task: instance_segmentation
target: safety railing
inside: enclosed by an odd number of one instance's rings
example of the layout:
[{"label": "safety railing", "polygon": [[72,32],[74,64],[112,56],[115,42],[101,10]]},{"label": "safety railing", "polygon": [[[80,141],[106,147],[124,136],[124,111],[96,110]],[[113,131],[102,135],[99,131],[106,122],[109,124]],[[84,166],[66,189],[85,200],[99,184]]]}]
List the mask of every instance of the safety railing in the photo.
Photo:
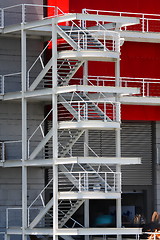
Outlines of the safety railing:
[{"label": "safety railing", "polygon": [[[16,207],[18,208],[7,208],[6,211],[6,228],[8,229],[10,227],[21,227],[22,225],[22,208],[20,207]],[[31,208],[28,210],[27,208],[28,214],[28,215],[30,218],[30,220],[33,220],[42,208],[38,206],[36,207]],[[44,226],[44,219],[43,221],[41,220],[38,226]]]},{"label": "safety railing", "polygon": [[3,75],[0,77],[1,82],[0,86],[1,92],[2,94],[6,93],[11,92],[21,91],[21,72],[16,72],[18,73],[14,73]]},{"label": "safety railing", "polygon": [[22,159],[22,141],[20,140],[16,140],[18,141],[6,141],[0,142],[0,161],[3,161],[1,162],[8,160],[18,160]]},{"label": "safety railing", "polygon": [[[144,78],[120,77],[120,86],[123,87],[132,87],[139,88],[140,90],[140,94],[136,94],[136,96],[149,97],[159,97],[160,95],[160,79],[152,78]],[[88,85],[99,86],[115,86],[115,77],[111,76],[88,76],[87,81],[86,79]],[[70,84],[84,85],[84,80],[81,78],[73,78],[70,80]]]},{"label": "safety railing", "polygon": [[[80,121],[97,120],[108,121],[117,121],[116,104],[117,103],[107,102],[87,101],[67,101],[65,102],[59,102],[58,105],[58,120],[60,121],[64,121],[68,120],[75,121],[75,120]],[[66,107],[66,108],[64,107],[65,105]],[[97,110],[96,108],[97,106]],[[68,111],[67,109],[68,107]]]},{"label": "safety railing", "polygon": [[[121,173],[117,172],[98,172],[98,175],[97,172],[89,171],[90,172],[84,171],[86,172],[72,172],[66,173],[68,172],[62,173],[64,172],[59,172],[59,176],[62,178],[66,176],[68,175],[66,174],[72,174],[73,177],[77,180],[76,183],[76,187],[78,191],[78,192],[87,191],[98,191],[107,193],[108,192],[120,192],[121,190]],[[70,191],[74,190],[75,192],[75,187],[73,183],[71,187],[70,186]],[[101,177],[101,182],[100,180]]]},{"label": "safety railing", "polygon": [[83,9],[82,12],[88,14],[106,15],[118,16],[123,17],[136,17],[140,19],[140,23],[135,25],[123,27],[122,30],[133,31],[150,32],[160,32],[160,14],[156,14],[138,13],[127,12],[109,11],[99,10],[87,9]]},{"label": "safety railing", "polygon": [[0,16],[1,22],[0,22],[2,27],[6,27],[7,26],[16,24],[25,23],[33,21],[42,20],[42,19],[55,17],[64,14],[62,10],[56,6],[41,5],[35,4],[18,4],[16,5],[15,5],[3,8],[0,9]]},{"label": "safety railing", "polygon": [[[48,48],[51,44],[52,42],[52,38],[47,44],[45,47],[33,63],[30,67],[27,72],[27,88],[29,89],[31,85],[38,75],[45,67],[47,64],[44,60],[46,52],[47,52]],[[38,74],[36,73],[37,71],[37,69],[39,69]]]},{"label": "safety railing", "polygon": [[[113,51],[120,52],[120,34],[116,32],[104,30],[83,30],[85,29],[73,30],[74,29],[67,31],[64,32],[77,44],[77,50],[96,50],[109,51]],[[63,45],[63,49],[65,49],[65,45]],[[68,49],[68,47],[66,44],[66,48]]]},{"label": "safety railing", "polygon": [[6,211],[6,228],[8,229],[10,227],[18,227],[22,226],[22,208],[18,207],[16,208],[7,208]]},{"label": "safety railing", "polygon": [[[51,116],[52,112],[53,109],[51,109],[45,117],[37,127],[28,139],[28,157],[30,156],[31,152],[34,148],[35,146],[36,148],[35,143],[39,143],[43,138],[45,138],[46,135],[45,130],[45,125],[47,121],[49,116]],[[37,138],[39,138],[39,141],[37,141]]]},{"label": "safety railing", "polygon": [[39,209],[38,207],[39,211],[46,206],[45,197],[46,191],[47,191],[52,188],[52,187],[53,177],[48,183],[41,191],[37,196],[28,207],[28,227],[33,219],[33,216],[31,219],[31,214],[33,211],[33,209],[37,209],[34,207],[38,205],[39,207]]}]

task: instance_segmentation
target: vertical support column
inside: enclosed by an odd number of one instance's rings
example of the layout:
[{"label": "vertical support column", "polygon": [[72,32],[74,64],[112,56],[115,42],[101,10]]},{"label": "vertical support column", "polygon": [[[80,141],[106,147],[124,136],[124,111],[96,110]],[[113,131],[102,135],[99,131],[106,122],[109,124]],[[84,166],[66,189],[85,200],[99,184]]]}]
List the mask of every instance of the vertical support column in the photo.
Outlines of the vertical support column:
[{"label": "vertical support column", "polygon": [[[87,200],[89,199],[85,200],[84,205],[84,225],[87,229],[89,226],[89,200]],[[88,157],[88,146],[89,136],[88,131],[86,128],[84,135],[84,157]],[[88,63],[89,62],[85,61],[83,67],[83,83],[84,85],[88,85],[87,76],[88,78]],[[86,235],[85,238],[85,240],[89,240],[89,235]]]},{"label": "vertical support column", "polygon": [[56,234],[58,227],[58,167],[56,164],[56,160],[58,157],[58,132],[57,113],[57,96],[55,93],[55,89],[57,86],[57,30],[56,26],[55,19],[52,19],[52,109],[53,107],[52,117],[53,139],[53,240],[57,240],[58,238],[58,236]]},{"label": "vertical support column", "polygon": [[21,26],[21,70],[22,74],[21,78],[22,82],[22,240],[27,240],[27,236],[25,234],[25,230],[27,227],[27,168],[24,164],[25,160],[27,160],[27,102],[24,96],[24,92],[26,91],[26,32],[23,27],[23,23]]},{"label": "vertical support column", "polygon": [[5,240],[10,240],[10,235],[6,234],[5,235]]},{"label": "vertical support column", "polygon": [[[116,199],[116,224],[117,228],[121,228],[122,224],[121,215],[121,197],[120,199]],[[116,157],[121,157],[121,136],[120,129],[116,129]],[[120,60],[119,57],[115,63],[115,86],[119,87],[120,85]],[[116,121],[120,121],[120,115],[119,117],[120,107],[119,100],[119,96],[120,95],[116,94]],[[121,167],[120,165],[116,165],[116,172],[121,172]],[[117,239],[119,240],[123,238],[122,237],[121,235],[117,235]],[[118,189],[120,189],[120,184],[121,183],[117,182],[118,186]]]}]

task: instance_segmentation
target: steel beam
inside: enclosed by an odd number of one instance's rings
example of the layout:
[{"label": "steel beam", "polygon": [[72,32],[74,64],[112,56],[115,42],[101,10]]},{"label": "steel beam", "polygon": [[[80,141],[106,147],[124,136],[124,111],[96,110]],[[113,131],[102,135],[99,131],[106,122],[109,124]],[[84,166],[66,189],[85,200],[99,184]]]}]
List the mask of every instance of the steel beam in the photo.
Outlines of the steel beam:
[{"label": "steel beam", "polygon": [[140,89],[135,87],[121,87],[103,86],[97,86],[79,85],[69,85],[71,86],[67,86],[57,87],[56,89],[56,93],[59,94],[63,93],[79,91],[88,92],[94,92],[98,93],[102,92],[103,93],[108,93],[129,94],[138,94],[140,93]]},{"label": "steel beam", "polygon": [[88,192],[84,191],[86,192],[81,191],[83,192],[59,192],[58,195],[58,199],[120,199],[121,197],[121,193],[109,192],[105,193],[100,191]]},{"label": "steel beam", "polygon": [[113,23],[118,23],[122,25],[123,26],[127,26],[132,25],[139,24],[140,21],[139,18],[135,17],[122,17],[118,16],[104,15],[89,14],[85,14],[77,13],[76,15],[76,19],[81,20],[87,21],[85,20],[92,21],[99,21]]},{"label": "steel beam", "polygon": [[116,165],[114,164],[124,165],[141,164],[141,158],[137,158],[119,157],[97,157],[73,157],[69,158],[65,157],[67,158],[58,158],[56,162],[57,165],[64,164],[75,164],[73,163],[82,164],[101,164]]},{"label": "steel beam", "polygon": [[137,235],[142,234],[142,228],[69,228],[65,229],[60,228],[62,229],[58,229],[57,234],[60,235],[119,235],[117,234],[124,235]]},{"label": "steel beam", "polygon": [[63,51],[59,52],[58,57],[60,59],[66,59],[66,58],[70,59],[81,60],[81,61],[85,60],[89,60],[93,61],[94,58],[94,61],[107,61],[112,62],[116,61],[117,58],[119,58],[119,54],[118,52],[106,51],[93,50],[89,49],[90,50],[73,51],[67,50],[69,51]]},{"label": "steel beam", "polygon": [[120,123],[118,122],[104,122],[100,120],[92,120],[88,121],[73,122],[69,121],[61,122],[59,124],[59,129],[104,129],[113,130],[119,128],[120,128]]},{"label": "steel beam", "polygon": [[[119,234],[126,235],[137,235],[142,234],[142,228],[61,228],[57,229],[57,235],[63,235],[61,236],[69,235],[73,236],[74,235],[115,235]],[[33,229],[26,229],[26,231],[25,231],[27,235],[52,235],[53,233],[53,232],[52,228],[35,228]],[[7,234],[14,235],[18,235],[22,234],[22,232],[21,228],[13,228],[7,230]]]}]

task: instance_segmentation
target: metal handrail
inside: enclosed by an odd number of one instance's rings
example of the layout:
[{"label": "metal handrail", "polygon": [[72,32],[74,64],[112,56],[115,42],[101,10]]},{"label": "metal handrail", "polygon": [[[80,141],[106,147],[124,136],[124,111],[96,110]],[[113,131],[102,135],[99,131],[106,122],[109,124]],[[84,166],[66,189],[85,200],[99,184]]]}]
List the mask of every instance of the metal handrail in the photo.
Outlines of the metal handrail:
[{"label": "metal handrail", "polygon": [[[89,120],[89,118],[94,116],[97,120],[98,116],[100,117],[97,112],[92,112],[88,111],[93,109],[91,108],[93,107],[89,106],[89,103],[98,104],[103,104],[104,108],[104,112],[100,108],[99,112],[103,114],[103,119],[101,120],[108,121],[115,121],[115,110],[116,102],[107,101],[95,100],[87,100],[83,101],[85,100],[81,101],[67,101],[65,102],[61,101],[57,103],[60,104],[67,104],[71,107],[72,107],[75,112],[76,115],[77,113],[77,120],[80,121],[86,119],[84,120]],[[113,118],[110,118],[105,110],[107,105],[111,105],[111,108],[108,109],[110,115],[111,113],[112,117]]]},{"label": "metal handrail", "polygon": [[[13,5],[8,7],[2,8],[0,9],[4,11],[4,16],[5,14],[5,10],[11,9],[19,7],[21,7],[22,19],[21,18],[23,24],[24,23],[26,22],[25,19],[26,21],[25,16],[25,7],[29,6],[46,8],[51,8],[55,9],[55,14],[53,16],[43,17],[42,19],[53,17],[55,17],[62,14],[62,15],[65,14],[59,7],[55,6],[44,5],[32,4],[16,4],[18,5]],[[57,13],[60,12],[60,14]]]},{"label": "metal handrail", "polygon": [[[84,228],[85,227],[73,218],[71,216],[69,219],[73,221],[75,225],[76,224],[79,225],[79,226]],[[65,213],[61,210],[57,210],[60,212],[64,214],[65,216]],[[72,228],[74,226],[73,224]]]},{"label": "metal handrail", "polygon": [[[88,9],[82,9],[82,13],[89,14],[94,14],[94,13],[98,15],[101,14],[101,15],[108,14],[110,15],[113,14],[120,16],[124,16],[126,17],[128,16],[137,17],[141,20],[143,20],[138,24],[136,25],[140,25],[139,24],[143,27],[141,28],[142,32],[149,32],[149,21],[156,21],[160,22],[160,18],[160,14],[156,14],[140,13],[125,12],[113,11],[98,10]],[[125,27],[124,30],[127,30],[129,26],[127,27]],[[146,24],[146,31],[145,28],[145,22]],[[157,31],[153,31],[151,32],[155,32]],[[159,18],[157,18],[158,16]]]},{"label": "metal handrail", "polygon": [[43,202],[45,202],[43,198],[43,194],[45,190],[46,190],[53,180],[53,177],[48,183],[41,191],[38,195],[32,202],[28,207],[28,211],[38,199],[40,196],[40,198],[42,201],[42,206],[45,207],[45,203]]},{"label": "metal handrail", "polygon": [[[77,178],[78,185],[76,185],[76,186],[80,192],[83,191],[90,191],[88,190],[96,191],[96,190],[105,192],[112,191],[121,191],[121,173],[119,172],[98,172],[98,173],[95,171],[85,171],[80,172],[59,172],[59,175],[64,175],[62,174],[68,175],[66,174],[71,174],[75,177],[76,174]],[[99,178],[100,176],[104,182],[102,183],[101,181],[97,182],[95,181],[95,177],[93,177],[94,174],[98,174]],[[107,181],[108,181],[108,177],[109,175],[113,175],[112,183],[112,187]],[[119,181],[116,181],[117,176],[119,179]],[[91,175],[92,179],[91,181],[90,177]],[[101,176],[104,175],[104,178]],[[116,183],[118,182],[119,184]]]},{"label": "metal handrail", "polygon": [[21,75],[21,72],[15,72],[17,73],[13,73],[2,75],[0,75],[1,81],[1,93],[4,94],[5,92],[5,80],[6,82],[5,78],[7,77],[11,77],[14,76]]},{"label": "metal handrail", "polygon": [[30,150],[30,142],[31,140],[38,130],[40,130],[41,133],[43,138],[45,137],[44,131],[42,126],[46,120],[53,110],[53,108],[52,108],[41,122],[32,134],[28,139],[28,156],[29,158]]},{"label": "metal handrail", "polygon": [[[7,208],[6,211],[6,228],[9,229],[7,228],[11,227],[13,226],[9,226],[9,211],[17,210],[21,210],[22,212],[22,207],[16,207],[12,208]],[[40,207],[33,207],[35,208],[31,208],[31,210],[39,210],[42,208]],[[30,216],[29,211],[28,213],[28,218]],[[26,210],[28,211],[28,209]],[[1,235],[1,231],[0,233]],[[29,224],[28,225],[29,227]]]}]

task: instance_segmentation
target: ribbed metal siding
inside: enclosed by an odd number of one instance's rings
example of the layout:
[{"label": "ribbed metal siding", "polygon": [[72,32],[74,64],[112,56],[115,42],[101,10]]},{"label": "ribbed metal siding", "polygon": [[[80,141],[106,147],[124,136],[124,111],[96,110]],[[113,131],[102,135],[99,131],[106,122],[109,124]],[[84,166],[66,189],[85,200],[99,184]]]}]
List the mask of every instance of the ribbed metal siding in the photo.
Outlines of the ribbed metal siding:
[{"label": "ribbed metal siding", "polygon": [[[127,157],[141,157],[142,161],[142,165],[136,165],[122,166],[122,181],[123,185],[152,185],[152,127],[150,122],[141,122],[139,123],[124,123],[121,125],[122,131],[121,129],[122,156]],[[89,145],[93,150],[97,154],[100,156],[115,157],[115,131],[101,131],[89,131]],[[74,146],[72,154],[75,156],[83,156],[83,137],[83,135]],[[89,151],[89,156],[94,156],[93,152]],[[50,129],[50,122],[48,125]]]},{"label": "ribbed metal siding", "polygon": [[123,181],[124,185],[151,185],[152,183],[152,126],[150,122],[146,123],[128,123],[122,124],[122,156],[141,157],[142,164],[140,165],[124,166],[122,167],[123,177]]}]

